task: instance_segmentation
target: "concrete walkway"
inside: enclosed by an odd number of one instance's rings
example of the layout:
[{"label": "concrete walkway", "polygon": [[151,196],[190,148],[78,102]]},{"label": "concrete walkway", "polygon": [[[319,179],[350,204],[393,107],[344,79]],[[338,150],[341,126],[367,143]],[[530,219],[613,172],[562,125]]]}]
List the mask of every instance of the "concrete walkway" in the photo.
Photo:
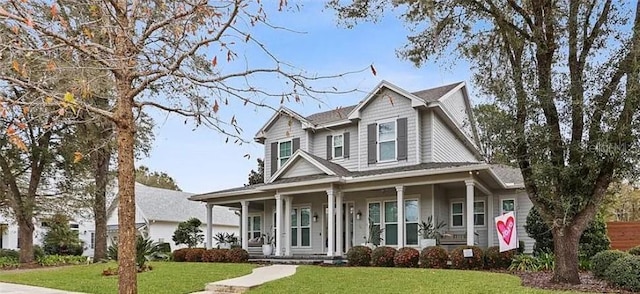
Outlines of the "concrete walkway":
[{"label": "concrete walkway", "polygon": [[0,283],[0,293],[5,294],[83,294],[76,292],[71,292],[59,290],[32,286],[23,285],[8,283]]},{"label": "concrete walkway", "polygon": [[231,279],[206,284],[205,291],[197,293],[214,293],[218,294],[227,293],[243,293],[254,287],[256,287],[265,283],[290,276],[295,274],[297,266],[295,265],[272,265],[270,266],[260,267],[253,270],[251,274]]}]

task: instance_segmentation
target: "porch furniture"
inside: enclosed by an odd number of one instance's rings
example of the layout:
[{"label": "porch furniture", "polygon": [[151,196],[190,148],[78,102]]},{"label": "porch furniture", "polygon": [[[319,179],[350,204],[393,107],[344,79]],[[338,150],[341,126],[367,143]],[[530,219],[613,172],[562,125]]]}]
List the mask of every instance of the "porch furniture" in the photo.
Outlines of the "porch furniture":
[{"label": "porch furniture", "polygon": [[467,244],[466,239],[467,241],[466,234],[464,233],[454,233],[448,232],[443,234],[440,240],[440,244],[445,245],[465,245]]}]

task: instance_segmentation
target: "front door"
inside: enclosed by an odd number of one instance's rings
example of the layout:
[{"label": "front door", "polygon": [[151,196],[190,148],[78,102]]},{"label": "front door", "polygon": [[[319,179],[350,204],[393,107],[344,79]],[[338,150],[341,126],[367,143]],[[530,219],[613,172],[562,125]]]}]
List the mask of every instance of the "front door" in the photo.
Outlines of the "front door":
[{"label": "front door", "polygon": [[[353,247],[354,243],[353,239],[354,225],[354,219],[355,215],[353,202],[344,202],[342,212],[342,243],[343,253],[348,251],[349,248]],[[326,204],[322,206],[324,211],[323,218],[323,253],[328,253],[328,207]],[[336,247],[337,243],[334,243],[334,250]],[[336,241],[334,238],[334,242]]]}]

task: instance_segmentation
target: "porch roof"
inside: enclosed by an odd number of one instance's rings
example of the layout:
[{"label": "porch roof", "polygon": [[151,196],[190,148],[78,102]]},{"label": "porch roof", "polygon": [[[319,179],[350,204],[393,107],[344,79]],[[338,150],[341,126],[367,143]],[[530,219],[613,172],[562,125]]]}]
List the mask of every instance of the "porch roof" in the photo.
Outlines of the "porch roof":
[{"label": "porch roof", "polygon": [[496,165],[491,165],[479,162],[439,162],[427,163],[382,169],[362,171],[349,171],[338,165],[318,157],[313,158],[323,164],[329,164],[338,166],[342,169],[334,175],[321,174],[317,175],[310,175],[286,178],[279,178],[269,183],[264,183],[227,189],[201,194],[191,196],[189,200],[200,201],[205,201],[212,199],[230,196],[238,196],[262,193],[283,188],[283,185],[291,184],[293,186],[318,184],[327,183],[337,183],[344,184],[367,181],[369,180],[374,181],[378,180],[382,177],[396,178],[399,176],[419,176],[423,174],[443,174],[455,172],[479,170],[485,170],[499,183],[502,188],[509,189],[522,187],[522,177],[519,170],[508,166]]}]

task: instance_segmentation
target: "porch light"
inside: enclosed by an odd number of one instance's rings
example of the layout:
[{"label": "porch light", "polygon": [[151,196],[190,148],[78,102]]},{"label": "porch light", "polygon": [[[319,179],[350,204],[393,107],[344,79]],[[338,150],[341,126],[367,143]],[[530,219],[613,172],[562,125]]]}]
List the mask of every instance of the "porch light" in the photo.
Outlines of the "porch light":
[{"label": "porch light", "polygon": [[317,213],[313,215],[313,222],[317,222],[318,218],[318,217]]},{"label": "porch light", "polygon": [[362,214],[360,210],[356,213],[356,219],[359,220],[361,219]]}]

